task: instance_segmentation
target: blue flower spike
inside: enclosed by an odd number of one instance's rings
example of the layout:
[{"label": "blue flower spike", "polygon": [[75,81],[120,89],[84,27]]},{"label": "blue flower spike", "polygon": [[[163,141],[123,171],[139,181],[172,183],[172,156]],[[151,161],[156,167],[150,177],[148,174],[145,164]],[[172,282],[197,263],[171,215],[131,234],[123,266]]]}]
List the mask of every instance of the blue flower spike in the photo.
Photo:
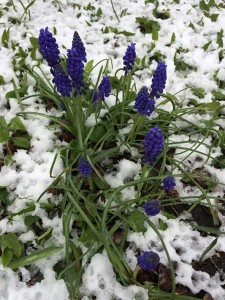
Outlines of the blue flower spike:
[{"label": "blue flower spike", "polygon": [[160,205],[160,201],[158,199],[154,199],[152,200],[148,200],[143,206],[144,209],[146,214],[149,215],[153,216],[157,215],[160,211],[161,207]]},{"label": "blue flower spike", "polygon": [[[103,77],[98,87],[98,91],[99,92],[95,93],[93,100],[93,105],[96,106],[100,98],[103,102],[105,99],[105,97],[108,97],[111,91],[111,87],[110,78],[109,76],[103,76]],[[93,91],[92,92],[93,94]]]},{"label": "blue flower spike", "polygon": [[176,185],[175,178],[173,176],[169,176],[167,177],[162,180],[163,185],[163,189],[164,191],[168,191],[171,192]]},{"label": "blue flower spike", "polygon": [[160,96],[160,94],[162,94],[166,84],[167,74],[166,69],[167,67],[165,63],[163,62],[158,62],[158,64],[153,76],[151,87],[150,97],[153,98],[159,98]]},{"label": "blue flower spike", "polygon": [[52,35],[52,34],[48,29],[48,27],[44,28],[46,29],[40,29],[40,32],[38,40],[40,51],[43,57],[48,63],[48,64],[51,68],[59,64],[59,56],[60,52],[58,48],[58,43],[57,45],[56,40]]},{"label": "blue flower spike", "polygon": [[100,84],[99,84],[98,88],[99,92],[98,94],[100,98],[104,101],[106,96],[107,97],[108,97],[111,91],[111,85],[109,76],[103,76],[103,77]]},{"label": "blue flower spike", "polygon": [[127,75],[128,71],[131,70],[132,70],[136,56],[135,45],[135,43],[131,43],[127,48],[127,49],[124,56],[123,57],[124,68],[123,68],[125,72],[125,75]]},{"label": "blue flower spike", "polygon": [[80,173],[87,178],[89,177],[92,172],[93,171],[91,166],[89,162],[86,158],[82,157],[79,159],[78,168]]},{"label": "blue flower spike", "polygon": [[58,64],[53,68],[52,73],[54,77],[53,82],[54,83],[55,83],[56,88],[59,93],[63,96],[70,96],[71,90],[72,90],[72,86],[69,78],[65,73],[61,65],[59,64]]},{"label": "blue flower spike", "polygon": [[152,251],[147,251],[142,254],[144,255],[140,255],[138,258],[138,263],[140,268],[144,270],[153,270],[153,271],[157,269],[158,265],[159,265],[160,259],[158,254]]},{"label": "blue flower spike", "polygon": [[78,53],[78,54],[81,58],[83,62],[87,62],[86,55],[86,53],[84,45],[77,31],[75,31],[73,36],[72,47],[73,48],[75,48]]},{"label": "blue flower spike", "polygon": [[137,96],[135,100],[135,103],[134,108],[138,110],[138,111],[141,115],[145,115],[149,116],[153,113],[155,106],[155,101],[154,99],[150,99],[150,95],[149,94],[148,89],[145,85],[144,87],[142,87]]},{"label": "blue flower spike", "polygon": [[82,61],[83,58],[82,57],[79,53],[76,48],[72,48],[67,50],[67,56],[66,65],[67,71],[69,75],[73,82],[73,87],[75,87],[76,91],[76,93],[82,93],[83,81],[84,65]]},{"label": "blue flower spike", "polygon": [[149,162],[152,167],[155,163],[159,154],[160,154],[164,146],[164,138],[162,132],[162,131],[157,125],[153,127],[149,129],[149,131],[145,137],[144,142],[145,156],[142,160],[143,163],[148,162]]}]

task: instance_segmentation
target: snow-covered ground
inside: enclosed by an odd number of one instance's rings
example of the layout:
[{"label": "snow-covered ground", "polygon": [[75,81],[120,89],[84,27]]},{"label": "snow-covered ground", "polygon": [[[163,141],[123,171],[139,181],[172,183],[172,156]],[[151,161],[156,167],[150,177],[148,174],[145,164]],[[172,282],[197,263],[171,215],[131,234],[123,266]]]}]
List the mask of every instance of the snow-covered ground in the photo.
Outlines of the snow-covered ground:
[{"label": "snow-covered ground", "polygon": [[[19,84],[17,77],[20,73],[15,74],[12,62],[20,46],[26,53],[26,65],[34,66],[37,62],[30,57],[30,37],[38,37],[40,29],[48,26],[49,30],[55,34],[62,55],[66,55],[66,49],[71,47],[71,42],[74,31],[78,31],[85,45],[88,61],[92,60],[96,63],[111,56],[114,63],[110,70],[111,76],[124,64],[122,59],[129,42],[136,42],[136,51],[138,59],[146,56],[146,67],[136,72],[135,80],[138,91],[143,85],[150,86],[153,72],[157,64],[155,59],[148,65],[149,59],[154,57],[158,52],[167,65],[167,77],[166,92],[176,95],[180,105],[184,107],[192,103],[212,103],[213,91],[218,88],[218,84],[225,81],[224,35],[225,21],[225,8],[215,7],[210,8],[207,14],[215,17],[207,17],[199,6],[200,0],[161,1],[127,0],[114,0],[113,4],[120,21],[117,20],[110,1],[100,0],[68,0],[50,1],[37,0],[29,7],[30,19],[28,14],[23,15],[24,9],[18,0],[11,1],[16,9],[5,0],[1,0],[0,6],[1,16],[0,37],[9,27],[9,47],[0,46],[0,74],[4,79],[4,84],[0,84],[0,114],[4,116],[8,124],[21,109],[15,97],[9,98],[9,107],[5,94],[13,90],[12,77]],[[49,125],[49,119],[30,115],[23,122],[31,139],[31,151],[19,149],[13,156],[14,164],[1,166],[0,175],[0,186],[6,186],[12,203],[8,208],[9,213],[16,213],[27,207],[28,203],[35,202],[35,208],[31,214],[40,217],[44,228],[52,228],[52,235],[44,246],[64,246],[62,220],[58,217],[50,218],[37,200],[40,195],[51,183],[54,179],[50,177],[49,172],[53,159],[61,143]],[[210,293],[215,300],[225,300],[224,280],[220,269],[212,278],[208,273],[194,270],[191,264],[193,260],[198,260],[203,252],[213,240],[213,236],[202,236],[184,221],[187,216],[183,215],[176,219],[167,219],[162,213],[150,219],[156,225],[159,220],[166,221],[168,228],[164,231],[160,231],[167,247],[172,261],[177,263],[176,282],[186,286],[195,294],[202,290]],[[63,250],[45,259],[33,263],[33,269],[38,268],[45,278],[29,288],[26,283],[33,276],[24,267],[20,269],[22,280],[18,277],[18,273],[0,265],[0,300],[43,300],[47,299],[62,300],[70,299],[67,287],[63,280],[56,280],[53,266],[66,255]],[[86,265],[80,289],[82,300],[90,299],[94,295],[96,300],[124,299],[148,299],[147,290],[135,285],[124,287],[118,282],[111,264],[105,252],[93,255],[90,264]],[[153,250],[159,254],[162,264],[168,265],[167,258],[159,238],[150,226],[146,225],[147,231],[143,233],[129,231],[128,238],[130,246],[126,249],[125,258],[133,271],[137,264],[136,252]],[[204,145],[199,145],[198,160],[196,152],[191,153],[185,161],[187,154],[177,150],[175,154],[177,160],[184,160],[188,166],[194,169],[204,166],[212,175],[215,180],[225,184],[225,169],[218,170],[211,166],[212,158],[219,157],[222,153],[220,147],[214,147],[210,154],[208,146],[212,143],[212,136],[208,136],[204,141]],[[24,214],[19,214],[10,219],[0,216],[0,235],[10,232],[17,233],[21,242],[25,243],[29,242],[35,246],[35,235],[24,223]],[[139,178],[140,166],[125,160],[120,162],[117,174],[108,175],[108,181],[114,188],[124,183],[128,173],[131,178]],[[151,33],[142,34],[135,17],[144,17],[157,21],[160,26],[158,40],[154,41]],[[23,101],[26,111],[35,111],[46,113],[45,106],[36,96]],[[191,149],[199,138],[173,134],[169,139],[170,143],[185,143],[186,147]],[[200,191],[194,187],[185,187],[178,176],[176,190],[181,197],[193,195],[194,200]],[[205,121],[211,117],[207,113],[182,116],[200,127],[205,126]],[[221,235],[213,249],[207,253],[208,258],[218,251],[225,252],[225,237]],[[209,198],[224,197],[224,186],[218,183],[216,188],[209,194]],[[166,19],[156,18],[153,13],[156,8],[158,13],[169,10],[170,17]],[[54,168],[54,176],[59,175],[63,169],[62,161],[58,158]],[[28,95],[35,94],[33,78],[28,77]],[[174,58],[190,66],[183,70],[176,69]],[[214,125],[214,130],[225,129],[225,124],[221,118]],[[42,201],[48,199],[60,202],[60,197],[56,198],[50,194],[44,194]],[[198,97],[192,88],[204,88],[203,97]],[[224,231],[225,219],[219,212],[221,223],[220,231]],[[44,61],[42,68],[47,75],[51,74]],[[168,103],[162,107],[170,113],[172,107]],[[61,114],[53,108],[49,113],[56,116]],[[0,144],[0,158],[3,158],[3,144]],[[177,121],[176,126],[186,126],[185,122]],[[132,37],[124,35],[123,31],[133,33]],[[32,1],[22,1],[25,7]],[[98,74],[96,69],[92,76],[96,79]],[[103,14],[96,14],[100,7]],[[114,33],[112,28],[116,28],[119,33]],[[179,173],[178,169],[173,171],[174,175]],[[37,59],[42,56],[36,51]],[[221,93],[225,92],[222,85]],[[219,102],[225,104],[225,99]],[[16,22],[22,18],[21,23]],[[223,3],[217,0],[217,4]],[[132,190],[127,191],[132,194]]]}]

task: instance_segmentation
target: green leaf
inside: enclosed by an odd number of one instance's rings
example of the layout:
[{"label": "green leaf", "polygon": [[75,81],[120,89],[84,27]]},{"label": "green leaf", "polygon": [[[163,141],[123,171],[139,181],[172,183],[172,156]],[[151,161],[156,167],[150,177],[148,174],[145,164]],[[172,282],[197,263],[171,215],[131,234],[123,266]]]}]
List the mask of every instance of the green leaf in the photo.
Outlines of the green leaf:
[{"label": "green leaf", "polygon": [[103,30],[102,28],[102,32],[105,33],[109,33],[109,27],[107,25]]},{"label": "green leaf", "polygon": [[199,6],[201,10],[209,12],[210,7],[209,4],[208,4],[203,0],[201,0],[199,4]]},{"label": "green leaf", "polygon": [[158,40],[158,26],[155,24],[153,24],[152,27],[152,39],[156,41]]},{"label": "green leaf", "polygon": [[223,48],[223,29],[221,29],[220,32],[217,32],[217,43],[219,47]]},{"label": "green leaf", "polygon": [[196,225],[196,224],[197,223],[193,222],[188,223],[194,228],[200,231],[206,232],[208,233],[215,234],[221,236],[219,235],[224,235],[225,233],[225,232],[220,230],[216,228],[203,226]]},{"label": "green leaf", "polygon": [[96,240],[96,236],[93,232],[90,227],[87,226],[82,232],[81,237],[80,235],[79,241],[83,242],[81,243],[89,242],[95,240]]},{"label": "green leaf", "polygon": [[22,47],[19,46],[18,49],[19,49],[18,54],[20,58],[26,58],[27,54],[26,53],[22,48]]},{"label": "green leaf", "polygon": [[4,117],[2,116],[0,116],[0,143],[7,142],[8,142],[9,138],[9,128],[6,122]]},{"label": "green leaf", "polygon": [[4,85],[5,83],[4,77],[1,75],[0,76],[0,85]]},{"label": "green leaf", "polygon": [[45,241],[49,239],[52,235],[53,228],[50,228],[40,236],[36,238],[37,243],[40,244],[40,243]]},{"label": "green leaf", "polygon": [[109,188],[110,187],[108,183],[104,181],[103,181],[98,177],[93,177],[93,180],[94,182],[100,190],[105,190]]},{"label": "green leaf", "polygon": [[15,161],[12,159],[12,155],[6,155],[4,158],[4,163],[5,165],[9,165],[13,163]]},{"label": "green leaf", "polygon": [[202,108],[207,111],[207,110],[211,111],[215,111],[219,109],[221,105],[219,102],[215,101],[214,102],[206,103],[205,103],[199,106]]},{"label": "green leaf", "polygon": [[12,137],[11,140],[13,141],[14,145],[20,148],[25,149],[30,149],[31,145],[30,147],[30,139],[31,139],[29,135],[24,135],[20,137]]},{"label": "green leaf", "polygon": [[140,24],[139,27],[141,32],[145,34],[148,33],[153,33],[153,29],[154,31],[154,35],[156,38],[156,28],[157,30],[157,35],[159,30],[160,30],[160,26],[158,22],[153,20],[148,19],[145,17],[136,17],[136,22]]},{"label": "green leaf", "polygon": [[205,256],[217,243],[218,238],[215,238],[203,252],[200,258],[199,259],[199,264],[201,264]]},{"label": "green leaf", "polygon": [[9,266],[11,269],[15,269],[29,265],[34,262],[52,255],[58,252],[63,248],[61,247],[50,247],[40,250],[37,251],[27,256],[25,256],[16,260],[15,260],[9,264]]},{"label": "green leaf", "polygon": [[168,19],[170,17],[170,13],[169,9],[168,9],[161,11],[159,11],[156,7],[153,11],[153,15],[157,18],[159,18],[163,20]]},{"label": "green leaf", "polygon": [[2,256],[2,263],[4,267],[7,267],[11,260],[12,260],[13,256],[13,250],[9,248],[5,248],[3,251]]},{"label": "green leaf", "polygon": [[222,93],[221,90],[217,89],[218,90],[213,90],[212,93],[216,100],[225,100],[225,94]]},{"label": "green leaf", "polygon": [[115,76],[111,76],[110,78],[110,82],[113,89],[117,89],[119,87],[120,83],[120,82],[119,78]]},{"label": "green leaf", "polygon": [[109,33],[110,31],[116,34],[120,33],[119,32],[118,29],[111,26],[109,26]]},{"label": "green leaf", "polygon": [[167,224],[160,219],[159,222],[159,228],[163,231],[164,231],[168,228]]},{"label": "green leaf", "polygon": [[102,10],[100,6],[97,11],[97,15],[100,17],[101,17],[103,13],[102,14]]},{"label": "green leaf", "polygon": [[70,143],[71,151],[71,155],[70,160],[72,161],[76,159],[83,151],[78,142],[76,141],[78,140],[73,139]]},{"label": "green leaf", "polygon": [[146,54],[141,60],[141,66],[143,70],[145,68],[146,56]]},{"label": "green leaf", "polygon": [[130,32],[123,30],[124,31],[120,31],[119,34],[123,34],[125,36],[133,36],[136,34],[131,32]]},{"label": "green leaf", "polygon": [[176,36],[174,32],[173,33],[171,37],[171,44],[175,42],[176,38]]},{"label": "green leaf", "polygon": [[86,23],[89,27],[93,25],[89,22],[85,20]]},{"label": "green leaf", "polygon": [[201,99],[205,97],[205,93],[206,94],[204,89],[200,87],[195,87],[191,89],[194,95],[200,98]]},{"label": "green leaf", "polygon": [[213,14],[209,16],[212,22],[216,22],[218,18],[219,14]]},{"label": "green leaf", "polygon": [[30,39],[29,39],[32,46],[36,48],[38,48],[39,47],[38,38],[34,37],[30,37]]},{"label": "green leaf", "polygon": [[[27,86],[25,85],[22,87],[17,89],[17,91],[21,97],[25,95],[26,94],[28,89],[28,84]],[[13,90],[14,91],[7,92],[5,96],[8,101],[10,98],[17,98],[16,95],[15,91]]]},{"label": "green leaf", "polygon": [[207,51],[208,48],[212,42],[213,41],[210,41],[206,43],[203,47],[204,51]]},{"label": "green leaf", "polygon": [[26,13],[27,14],[30,7],[34,4],[36,0],[31,1],[26,7],[25,6],[24,13]]},{"label": "green leaf", "polygon": [[99,141],[99,139],[100,139],[106,134],[106,130],[105,130],[104,126],[100,125],[98,126],[96,126],[89,139],[93,142],[95,143]]},{"label": "green leaf", "polygon": [[10,28],[6,29],[6,27],[3,32],[1,40],[4,47],[8,48],[9,37],[10,33]]},{"label": "green leaf", "polygon": [[7,191],[6,187],[2,186],[0,186],[0,201],[1,201],[6,205],[10,204],[9,203],[8,195],[8,191]]},{"label": "green leaf", "polygon": [[35,210],[35,206],[33,202],[32,203],[28,203],[26,208],[23,209],[17,212],[13,213],[11,213],[11,216],[21,215],[25,213],[34,211]]},{"label": "green leaf", "polygon": [[41,217],[29,215],[25,217],[24,220],[25,225],[28,227],[39,220],[40,218]]},{"label": "green leaf", "polygon": [[192,28],[195,32],[195,28],[192,22],[191,21],[188,27]]},{"label": "green leaf", "polygon": [[161,209],[161,214],[165,216],[169,219],[176,219],[176,215],[175,217],[174,215],[169,213],[162,210]]},{"label": "green leaf", "polygon": [[4,248],[8,248],[13,250],[14,254],[18,257],[20,256],[22,251],[22,247],[16,234],[12,233],[9,233],[2,236],[2,246],[3,244]]},{"label": "green leaf", "polygon": [[17,115],[15,118],[14,116],[13,120],[12,118],[9,124],[10,131],[11,130],[19,130],[26,131],[26,129],[23,124],[21,120]]},{"label": "green leaf", "polygon": [[144,226],[144,222],[143,213],[140,212],[140,211],[136,211],[130,215],[127,220],[128,223],[132,230],[134,230],[136,232],[144,232],[146,231],[146,227]]},{"label": "green leaf", "polygon": [[91,72],[93,68],[93,66],[94,60],[90,60],[92,61],[87,62],[86,66],[85,64],[84,73],[87,75],[85,76],[89,76],[89,75]]},{"label": "green leaf", "polygon": [[[36,54],[37,48],[33,48],[31,51],[30,56],[32,60],[36,60]],[[21,62],[21,65],[25,64],[23,63],[25,62]]]},{"label": "green leaf", "polygon": [[85,7],[83,8],[86,10],[91,10],[89,11],[95,10],[95,6],[91,5],[90,1],[89,4]]},{"label": "green leaf", "polygon": [[97,216],[98,215],[97,210],[97,209],[94,202],[93,203],[93,199],[94,199],[96,195],[94,194],[90,194],[87,196],[87,200],[85,200],[85,206],[90,216],[94,217],[93,218]]},{"label": "green leaf", "polygon": [[174,61],[176,68],[177,71],[182,71],[191,70],[194,68],[185,62],[181,60],[178,60],[175,55],[174,60]]}]

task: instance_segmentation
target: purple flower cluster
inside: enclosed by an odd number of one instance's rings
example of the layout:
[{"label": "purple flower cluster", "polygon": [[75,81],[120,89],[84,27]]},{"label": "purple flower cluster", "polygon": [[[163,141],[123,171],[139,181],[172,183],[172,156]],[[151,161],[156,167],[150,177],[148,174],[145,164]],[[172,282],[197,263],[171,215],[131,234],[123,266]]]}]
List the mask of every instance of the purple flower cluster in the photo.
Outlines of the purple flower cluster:
[{"label": "purple flower cluster", "polygon": [[82,92],[83,82],[84,65],[83,62],[86,62],[86,54],[83,42],[77,32],[74,33],[72,44],[72,48],[67,51],[67,58],[66,65],[67,75],[64,71],[60,64],[59,54],[60,54],[56,40],[52,35],[52,33],[48,31],[48,26],[44,29],[40,29],[39,40],[40,51],[43,57],[48,63],[51,68],[51,72],[54,76],[53,83],[55,83],[57,91],[63,96],[69,96],[73,86],[75,89],[75,95]]},{"label": "purple flower cluster", "polygon": [[40,32],[38,40],[40,49],[40,51],[43,57],[48,63],[48,64],[51,68],[58,64],[59,62],[59,56],[60,52],[58,48],[58,43],[57,45],[56,40],[52,35],[52,33],[48,31],[48,27],[44,28],[46,29],[41,29]]},{"label": "purple flower cluster", "polygon": [[82,60],[84,62],[88,61],[87,60],[86,57],[86,53],[84,45],[77,31],[75,31],[73,36],[72,47],[73,48],[75,48],[79,56]]},{"label": "purple flower cluster", "polygon": [[176,185],[176,184],[175,180],[173,176],[169,176],[167,177],[162,180],[163,186],[163,190],[171,192]]},{"label": "purple flower cluster", "polygon": [[157,266],[159,265],[160,259],[158,254],[152,251],[147,251],[142,254],[144,255],[140,255],[138,258],[139,267],[142,269],[147,270],[156,270]]},{"label": "purple flower cluster", "polygon": [[58,64],[54,66],[52,73],[54,77],[53,82],[54,83],[55,83],[57,90],[62,96],[70,96],[70,93],[72,89],[72,86],[69,78],[64,71],[61,65],[59,64]]},{"label": "purple flower cluster", "polygon": [[163,93],[163,91],[165,87],[167,76],[166,69],[167,67],[165,63],[163,62],[158,62],[157,68],[156,69],[153,75],[153,79],[152,80],[150,97],[153,98],[159,98],[161,93]]},{"label": "purple flower cluster", "polygon": [[123,68],[125,72],[126,76],[128,72],[128,71],[132,69],[133,67],[136,56],[135,45],[135,43],[131,43],[127,48],[127,49],[124,56],[123,57],[124,68]]},{"label": "purple flower cluster", "polygon": [[94,96],[93,101],[93,105],[96,106],[100,98],[103,102],[105,99],[105,97],[108,97],[111,91],[111,85],[109,76],[103,76],[103,77],[98,87],[98,91]]},{"label": "purple flower cluster", "polygon": [[82,156],[79,160],[78,167],[80,173],[87,178],[89,177],[92,172],[92,168],[88,160],[83,157]]},{"label": "purple flower cluster", "polygon": [[154,99],[150,99],[150,95],[149,94],[148,89],[145,85],[139,92],[135,100],[135,103],[134,108],[137,109],[140,114],[150,116],[154,110],[155,106],[155,101]]},{"label": "purple flower cluster", "polygon": [[67,71],[73,83],[73,87],[75,87],[76,91],[76,93],[81,93],[81,90],[83,86],[83,81],[84,65],[82,61],[82,56],[80,56],[76,48],[72,48],[72,49],[67,50],[67,57],[66,63]]},{"label": "purple flower cluster", "polygon": [[144,209],[146,214],[149,215],[153,216],[157,215],[160,211],[160,201],[158,199],[154,199],[152,200],[148,200],[143,206]]},{"label": "purple flower cluster", "polygon": [[148,162],[153,166],[156,161],[158,156],[161,152],[163,148],[164,144],[164,140],[162,132],[160,128],[156,125],[157,126],[151,127],[149,131],[145,137],[144,142],[144,147],[146,154],[144,158],[142,160],[143,163]]}]

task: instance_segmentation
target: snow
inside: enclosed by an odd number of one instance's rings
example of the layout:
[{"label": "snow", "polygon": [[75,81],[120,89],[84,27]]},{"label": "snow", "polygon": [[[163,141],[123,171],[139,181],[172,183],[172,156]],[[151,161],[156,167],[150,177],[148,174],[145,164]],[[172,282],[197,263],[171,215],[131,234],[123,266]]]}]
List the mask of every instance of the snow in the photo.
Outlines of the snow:
[{"label": "snow", "polygon": [[[31,20],[26,14],[20,23],[15,24],[11,22],[12,18],[20,19],[24,11],[22,5],[15,1],[17,12],[10,5],[1,18],[0,37],[5,27],[10,29],[10,42],[15,45],[16,51],[0,46],[0,73],[4,78],[5,84],[0,85],[0,112],[8,122],[22,110],[14,97],[9,99],[10,109],[6,108],[6,93],[13,90],[12,77],[18,85],[18,80],[13,70],[12,60],[20,45],[26,52],[31,46],[29,38],[38,36],[40,28],[48,26],[51,32],[55,26],[57,40],[62,55],[66,55],[66,49],[70,47],[74,30],[78,31],[85,44],[88,61],[93,59],[95,64],[101,60],[112,58],[113,64],[109,63],[109,71],[112,76],[123,64],[123,56],[127,46],[131,41],[136,43],[136,51],[139,58],[146,56],[146,68],[135,75],[137,91],[144,85],[150,86],[152,74],[156,66],[155,59],[150,66],[147,61],[159,51],[165,58],[168,74],[166,92],[176,95],[179,103],[185,107],[190,103],[189,98],[195,99],[198,104],[211,102],[213,90],[217,88],[216,78],[225,81],[225,59],[219,60],[218,52],[223,49],[217,44],[217,32],[224,28],[225,9],[211,9],[209,13],[219,13],[218,19],[213,22],[203,14],[196,0],[181,0],[179,5],[171,1],[159,1],[158,12],[169,9],[171,17],[166,20],[156,19],[153,14],[154,3],[145,4],[145,0],[114,0],[113,2],[120,19],[118,23],[109,1],[99,0],[88,0],[78,1],[81,7],[73,6],[73,1],[60,0],[61,11],[56,1],[36,0],[30,8]],[[16,213],[25,208],[31,201],[36,204],[32,215],[40,216],[44,229],[53,229],[51,238],[44,245],[64,245],[64,241],[62,220],[58,217],[51,219],[37,201],[40,195],[54,180],[49,173],[54,158],[61,144],[54,131],[49,125],[50,121],[46,118],[29,114],[26,119],[21,117],[24,125],[31,136],[31,151],[19,150],[13,155],[14,164],[1,167],[0,174],[0,186],[6,186],[12,202],[8,210],[12,213]],[[222,283],[218,272],[211,279],[207,273],[194,270],[190,262],[198,259],[206,248],[213,240],[212,236],[203,237],[185,221],[186,216],[171,220],[160,214],[150,220],[158,227],[159,218],[167,223],[167,231],[160,231],[172,260],[177,262],[176,282],[189,287],[192,292],[197,293],[202,289],[209,292],[216,300],[224,300],[225,292],[221,287]],[[0,299],[9,300],[38,300],[51,299],[69,300],[69,294],[65,282],[57,279],[52,267],[65,256],[64,251],[53,255],[51,259],[44,259],[34,264],[42,271],[44,279],[30,288],[26,284],[31,274],[24,268],[20,269],[24,281],[19,280],[18,273],[0,265]],[[80,289],[82,300],[88,300],[90,295],[95,295],[97,300],[105,300],[117,297],[123,300],[139,298],[143,300],[148,299],[147,290],[135,285],[124,287],[117,281],[115,273],[106,253],[96,253],[86,265]],[[221,146],[209,148],[212,142],[212,134],[206,138],[200,134],[188,136],[183,134],[171,134],[168,142],[176,148],[174,158],[186,164],[186,171],[202,167],[209,171],[216,180],[216,185],[209,197],[223,197],[225,188],[225,169],[218,170],[211,165],[213,160],[222,155]],[[137,264],[137,250],[145,251],[153,250],[158,253],[163,264],[168,265],[167,256],[157,235],[147,223],[145,233],[129,232],[127,241],[131,243],[124,256],[133,271]],[[140,178],[141,164],[123,158],[103,177],[112,188],[122,187],[127,181]],[[21,242],[35,242],[36,235],[24,225],[24,216],[16,215],[10,219],[0,219],[0,234],[11,232],[17,233]],[[161,25],[158,41],[153,41],[151,34],[142,34],[135,19],[142,16],[156,21]],[[189,126],[185,119],[202,129],[206,126],[204,122],[211,119],[210,114],[184,114],[182,119],[170,124],[181,129]],[[181,170],[173,169],[177,184],[176,189],[181,197],[188,197],[194,201],[201,195],[201,191],[194,187],[185,187],[181,180]],[[36,95],[35,97],[24,100],[25,112],[37,112],[47,114],[44,105]],[[175,70],[174,54],[179,59],[197,69],[181,71]],[[128,38],[122,34],[102,33],[105,26],[110,26],[122,31],[134,32],[134,36]],[[209,257],[218,251],[225,251],[225,238],[220,236],[216,245],[206,256]],[[125,188],[121,191],[123,200],[136,198],[134,187]],[[103,15],[95,20],[91,11],[84,9],[90,3],[97,8],[101,7]],[[135,147],[128,148],[118,140],[121,154],[128,150],[134,158],[139,155]],[[201,100],[193,94],[189,87],[203,87],[206,94]],[[58,157],[54,167],[53,176],[58,176],[63,170],[62,160]],[[128,124],[119,132],[122,141],[132,128],[132,124]],[[34,80],[28,76],[28,95],[34,94]],[[93,127],[96,123],[96,117],[93,113],[87,120],[86,127]],[[51,194],[44,194],[40,203],[48,200],[57,201]],[[111,95],[106,101],[109,108],[115,105],[115,97]],[[50,73],[45,61],[40,65],[45,74],[50,78]],[[36,64],[27,51],[26,64],[32,66]],[[101,64],[93,70],[92,79],[96,81]],[[160,108],[168,112],[173,108],[168,104],[160,104]],[[224,120],[218,120],[215,129],[224,128]],[[97,121],[101,120],[109,110],[100,111]],[[0,8],[7,6],[8,0],[1,0]],[[222,222],[220,230],[224,231],[225,219],[220,215]],[[203,46],[211,40],[208,50],[204,51]],[[48,114],[56,115],[61,114],[53,109]],[[175,41],[171,44],[171,33],[175,33]],[[0,144],[0,157],[3,157],[3,148]],[[120,16],[124,9],[128,10],[124,16]],[[187,51],[176,53],[179,48]],[[37,50],[37,59],[41,57]],[[194,30],[189,24],[194,24]],[[122,96],[118,94],[119,102]],[[224,34],[222,39],[225,44]]]},{"label": "snow", "polygon": [[[25,282],[21,282],[11,269],[7,268],[5,269],[0,265],[0,278],[1,282],[0,289],[0,299],[9,300],[25,300],[23,299],[30,300],[47,300],[45,299],[54,300],[68,300],[69,298],[67,288],[63,280],[56,280],[54,272],[47,268],[44,274],[44,279],[40,283],[36,283],[34,286],[28,287]],[[23,281],[29,280],[29,274],[22,272],[22,273],[26,280]]]},{"label": "snow", "polygon": [[101,254],[95,254],[92,258],[90,263],[88,267],[87,267],[83,276],[83,284],[80,290],[81,294],[85,296],[81,299],[84,300],[90,299],[86,296],[96,296],[97,299],[102,300],[110,300],[114,297],[118,297],[120,299],[139,299],[148,300],[148,293],[144,288],[133,285],[127,286],[129,287],[124,287],[116,281],[115,274],[106,253],[105,252]]}]

